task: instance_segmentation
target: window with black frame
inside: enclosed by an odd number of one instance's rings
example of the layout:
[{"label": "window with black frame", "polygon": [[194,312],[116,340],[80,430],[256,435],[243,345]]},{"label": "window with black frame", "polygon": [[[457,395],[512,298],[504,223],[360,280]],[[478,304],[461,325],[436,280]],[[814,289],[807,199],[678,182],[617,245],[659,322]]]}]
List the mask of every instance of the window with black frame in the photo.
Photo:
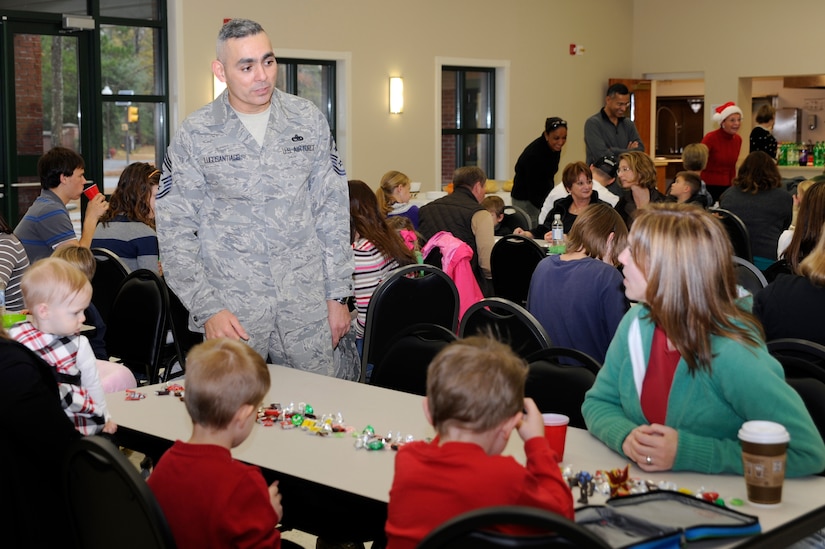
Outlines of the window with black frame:
[{"label": "window with black frame", "polygon": [[278,72],[276,87],[281,90],[310,100],[325,114],[331,129],[333,137],[336,136],[336,62],[325,60],[278,58]]},{"label": "window with black frame", "polygon": [[495,68],[444,66],[442,70],[441,109],[442,116],[441,171],[441,179],[442,185],[450,182],[455,169],[464,166],[479,166],[492,178],[495,172]]}]

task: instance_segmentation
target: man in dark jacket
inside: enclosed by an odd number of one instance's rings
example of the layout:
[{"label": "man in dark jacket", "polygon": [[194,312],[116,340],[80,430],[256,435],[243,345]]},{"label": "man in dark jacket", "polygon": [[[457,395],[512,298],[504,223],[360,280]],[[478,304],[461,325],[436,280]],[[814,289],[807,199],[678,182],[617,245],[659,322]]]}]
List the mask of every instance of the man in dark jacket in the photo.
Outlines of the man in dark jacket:
[{"label": "man in dark jacket", "polygon": [[473,251],[472,266],[482,292],[490,296],[491,288],[490,254],[494,243],[494,227],[491,216],[480,204],[485,195],[486,176],[483,170],[477,167],[463,167],[456,170],[453,177],[453,193],[432,202],[422,207],[419,212],[420,220],[419,230],[427,241],[439,231],[447,231],[457,238],[467,243]]}]

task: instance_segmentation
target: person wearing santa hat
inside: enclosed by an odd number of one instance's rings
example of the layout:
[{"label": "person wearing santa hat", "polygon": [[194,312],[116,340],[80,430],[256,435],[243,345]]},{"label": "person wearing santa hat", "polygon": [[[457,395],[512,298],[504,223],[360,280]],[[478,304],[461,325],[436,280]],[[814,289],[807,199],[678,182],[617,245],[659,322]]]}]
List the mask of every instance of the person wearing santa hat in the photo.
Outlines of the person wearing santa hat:
[{"label": "person wearing santa hat", "polygon": [[713,199],[715,203],[724,191],[731,186],[732,181],[736,176],[736,165],[742,145],[742,138],[738,134],[742,120],[742,110],[733,102],[727,102],[715,108],[712,119],[720,125],[719,129],[707,133],[701,141],[707,146],[709,151],[707,165],[701,173],[701,177]]}]

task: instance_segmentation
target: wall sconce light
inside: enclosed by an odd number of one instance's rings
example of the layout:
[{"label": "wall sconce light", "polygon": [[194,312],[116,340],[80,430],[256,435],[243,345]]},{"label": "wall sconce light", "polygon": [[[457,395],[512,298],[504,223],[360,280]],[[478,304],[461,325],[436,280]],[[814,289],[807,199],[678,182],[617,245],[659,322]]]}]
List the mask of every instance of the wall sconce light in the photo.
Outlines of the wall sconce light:
[{"label": "wall sconce light", "polygon": [[693,113],[695,114],[699,112],[703,105],[703,99],[694,98],[692,99],[686,99]]},{"label": "wall sconce light", "polygon": [[403,113],[404,101],[403,77],[390,77],[389,82],[389,112],[392,114],[398,114]]},{"label": "wall sconce light", "polygon": [[224,91],[226,87],[225,83],[221,81],[213,74],[213,99],[215,99]]}]

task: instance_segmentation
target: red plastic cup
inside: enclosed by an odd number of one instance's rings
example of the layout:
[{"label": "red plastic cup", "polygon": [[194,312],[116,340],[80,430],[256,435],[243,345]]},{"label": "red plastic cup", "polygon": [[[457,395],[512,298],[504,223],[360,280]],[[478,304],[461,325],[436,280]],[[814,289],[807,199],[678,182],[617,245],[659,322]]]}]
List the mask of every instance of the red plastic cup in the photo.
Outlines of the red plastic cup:
[{"label": "red plastic cup", "polygon": [[87,197],[87,199],[91,200],[100,193],[99,189],[96,184],[92,183],[87,187],[83,190],[83,194]]},{"label": "red plastic cup", "polygon": [[545,436],[548,440],[552,449],[556,452],[557,456],[559,462],[563,461],[567,430],[569,422],[569,417],[561,414],[547,413],[542,415],[545,427]]}]

